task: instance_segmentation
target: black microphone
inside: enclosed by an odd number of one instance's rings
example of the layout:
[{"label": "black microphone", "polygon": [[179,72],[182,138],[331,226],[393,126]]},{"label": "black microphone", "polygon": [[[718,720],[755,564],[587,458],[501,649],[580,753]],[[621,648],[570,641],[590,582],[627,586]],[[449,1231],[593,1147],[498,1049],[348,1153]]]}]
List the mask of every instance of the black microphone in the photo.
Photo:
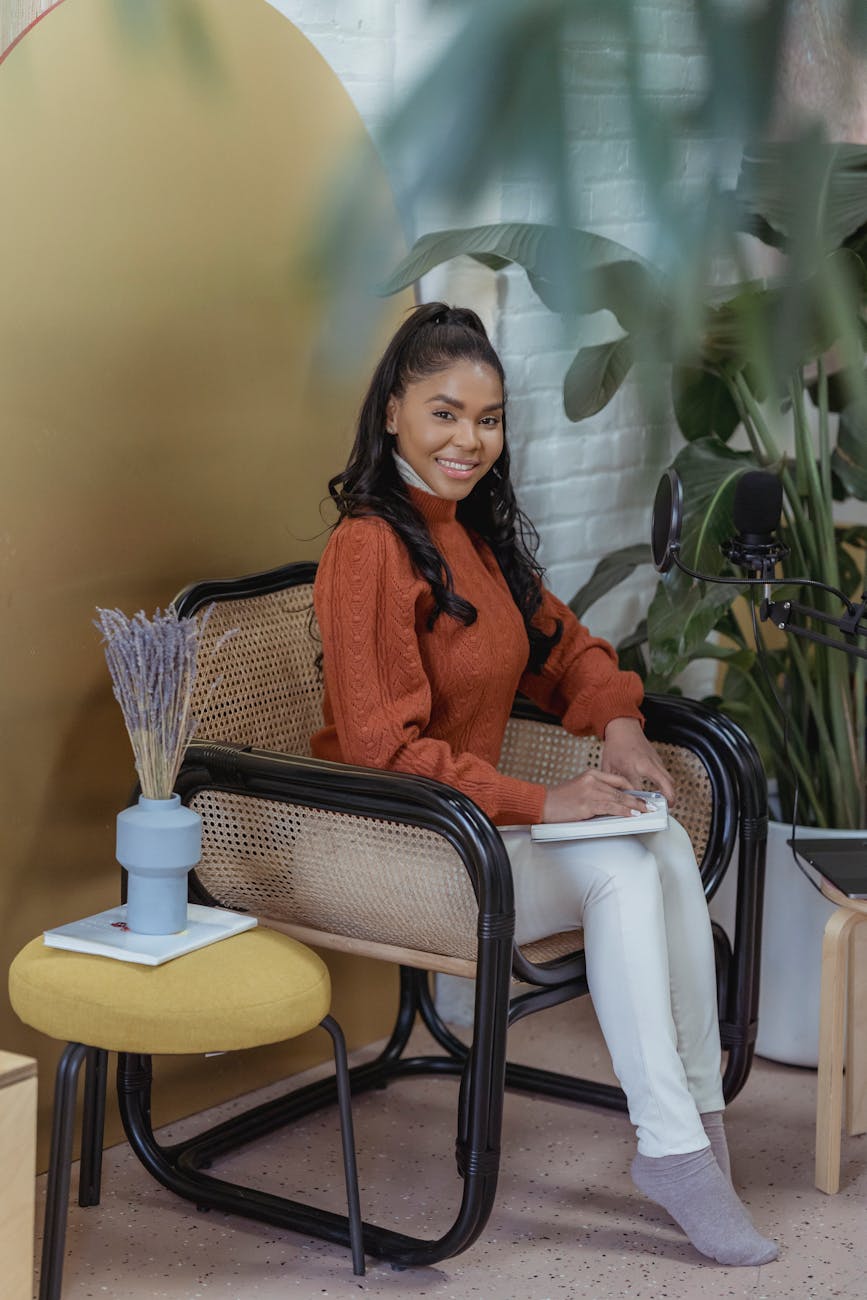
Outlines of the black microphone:
[{"label": "black microphone", "polygon": [[782,508],[782,484],[777,476],[766,471],[750,471],[741,476],[736,485],[733,504],[733,520],[737,535],[721,544],[721,551],[734,565],[749,572],[755,572],[764,578],[772,579],[775,565],[789,555],[789,548],[775,537],[775,531],[779,525]]},{"label": "black microphone", "polygon": [[[738,536],[721,543],[721,551],[736,566],[759,575],[755,578],[734,577],[705,574],[691,568],[679,557],[683,519],[683,486],[678,472],[671,466],[663,475],[658,485],[653,510],[651,540],[652,561],[659,572],[665,574],[675,567],[690,577],[700,581],[745,587],[760,586],[764,588],[760,611],[761,621],[773,620],[777,626],[801,637],[845,651],[848,655],[867,659],[867,649],[843,642],[791,622],[793,616],[804,616],[838,628],[848,638],[867,635],[867,591],[857,606],[839,589],[808,577],[773,578],[776,564],[789,555],[789,548],[774,537],[782,512],[782,484],[776,476],[766,471],[751,471],[743,474],[736,484],[733,505],[733,520]],[[842,618],[835,618],[824,612],[790,600],[771,602],[771,587],[780,585],[815,587],[831,594],[841,601],[846,611]]]}]

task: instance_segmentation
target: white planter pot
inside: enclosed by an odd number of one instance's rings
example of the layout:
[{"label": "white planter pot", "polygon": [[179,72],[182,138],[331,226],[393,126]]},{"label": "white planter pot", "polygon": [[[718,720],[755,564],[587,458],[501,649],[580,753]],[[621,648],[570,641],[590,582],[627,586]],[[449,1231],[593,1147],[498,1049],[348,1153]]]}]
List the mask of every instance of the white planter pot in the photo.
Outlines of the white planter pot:
[{"label": "white planter pot", "polygon": [[[791,823],[769,822],[763,918],[757,1054],[780,1063],[816,1068],[818,1060],[819,1016],[822,941],[825,924],[835,909],[809,882],[797,867],[787,842],[791,835]],[[711,915],[732,936],[735,881],[726,879],[711,904]],[[864,839],[864,830],[818,830],[798,827],[798,834],[807,837]]]}]

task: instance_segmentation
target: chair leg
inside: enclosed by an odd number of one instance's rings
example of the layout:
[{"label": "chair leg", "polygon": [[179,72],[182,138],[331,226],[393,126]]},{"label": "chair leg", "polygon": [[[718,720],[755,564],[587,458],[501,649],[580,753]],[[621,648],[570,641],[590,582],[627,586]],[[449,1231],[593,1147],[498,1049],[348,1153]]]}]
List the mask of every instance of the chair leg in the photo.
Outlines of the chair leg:
[{"label": "chair leg", "polygon": [[819,1054],[817,1089],[816,1148],[815,1183],[817,1188],[834,1195],[839,1188],[843,1079],[843,1049],[849,938],[852,927],[859,921],[859,914],[841,907],[834,912],[826,924],[823,940],[821,980]]},{"label": "chair leg", "polygon": [[[118,1102],[125,1131],[134,1154],[163,1186],[201,1206],[240,1215],[329,1241],[345,1248],[352,1245],[352,1226],[348,1216],[215,1178],[201,1170],[236,1148],[330,1104],[338,1097],[334,1076],[258,1106],[185,1141],[162,1148],[155,1138],[150,1119],[151,1060],[141,1055],[118,1053]],[[464,1178],[458,1213],[444,1233],[435,1239],[415,1237],[374,1224],[363,1224],[365,1252],[403,1267],[437,1264],[467,1248],[481,1233],[493,1207],[499,1170],[506,1030],[511,963],[511,931],[481,938],[474,1039],[467,1063],[465,1135],[459,1137],[459,1156]],[[402,967],[400,1012],[389,1044],[375,1061],[354,1068],[350,1075],[353,1093],[380,1086],[406,1074],[435,1073],[461,1074],[461,1063],[449,1058],[401,1058],[416,1008],[414,973]]]},{"label": "chair leg", "polygon": [[424,1024],[433,1038],[449,1055],[462,1064],[466,1061],[469,1049],[466,1043],[462,1042],[444,1023],[437,1009],[429,978],[427,972],[422,972],[418,987],[418,1010]]},{"label": "chair leg", "polygon": [[867,915],[859,912],[860,924],[851,932],[849,962],[846,1063],[846,1121],[847,1133],[852,1136],[867,1133]]},{"label": "chair leg", "polygon": [[80,1043],[69,1043],[63,1053],[58,1064],[55,1087],[53,1119],[39,1293],[39,1300],[60,1300],[65,1246],[76,1094],[80,1067],[90,1049]]},{"label": "chair leg", "polygon": [[349,1228],[354,1275],[362,1276],[365,1272],[363,1235],[354,1138],[354,1129],[351,1102],[351,1093],[345,1040],[340,1026],[329,1014],[320,1022],[332,1038],[335,1066],[348,1210]]},{"label": "chair leg", "polygon": [[78,1204],[83,1207],[99,1205],[100,1199],[108,1052],[97,1048],[88,1048],[86,1066],[82,1123],[81,1155]]}]

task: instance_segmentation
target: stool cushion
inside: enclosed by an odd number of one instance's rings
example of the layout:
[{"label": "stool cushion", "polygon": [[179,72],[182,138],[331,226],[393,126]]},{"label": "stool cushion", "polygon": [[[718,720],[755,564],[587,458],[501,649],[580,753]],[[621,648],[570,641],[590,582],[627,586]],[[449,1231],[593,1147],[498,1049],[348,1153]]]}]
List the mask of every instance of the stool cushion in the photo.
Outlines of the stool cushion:
[{"label": "stool cushion", "polygon": [[312,1029],[330,1012],[330,976],[324,962],[309,948],[284,934],[258,927],[154,967],[47,947],[39,936],[15,957],[9,973],[10,1001],[20,1020],[54,1038],[109,1050],[150,1054],[182,1054],[241,1049],[285,1040]]}]

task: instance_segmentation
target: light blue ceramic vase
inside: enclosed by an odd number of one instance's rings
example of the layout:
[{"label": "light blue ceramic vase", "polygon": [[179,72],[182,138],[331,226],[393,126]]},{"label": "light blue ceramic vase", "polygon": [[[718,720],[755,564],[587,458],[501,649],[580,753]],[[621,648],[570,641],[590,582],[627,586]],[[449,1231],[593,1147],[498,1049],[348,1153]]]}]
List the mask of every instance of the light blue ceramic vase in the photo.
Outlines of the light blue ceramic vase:
[{"label": "light blue ceramic vase", "polygon": [[201,817],[181,803],[179,795],[174,794],[168,799],[149,799],[139,795],[138,804],[126,809],[117,815],[116,857],[128,873],[127,926],[135,933],[157,935],[177,933],[185,929],[187,924],[187,878],[189,870],[198,863],[201,855]]}]

